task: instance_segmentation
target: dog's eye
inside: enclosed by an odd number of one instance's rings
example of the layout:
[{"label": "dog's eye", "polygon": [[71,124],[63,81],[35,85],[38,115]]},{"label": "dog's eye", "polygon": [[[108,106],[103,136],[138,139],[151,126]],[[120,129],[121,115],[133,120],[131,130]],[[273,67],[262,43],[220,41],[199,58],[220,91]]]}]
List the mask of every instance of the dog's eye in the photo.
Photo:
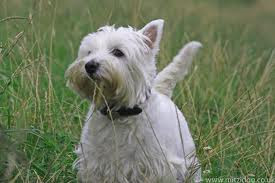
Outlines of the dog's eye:
[{"label": "dog's eye", "polygon": [[90,55],[91,53],[91,51],[89,51],[88,50],[87,55]]},{"label": "dog's eye", "polygon": [[124,54],[121,50],[117,49],[113,49],[112,52],[113,55],[117,57],[121,57],[125,55]]}]

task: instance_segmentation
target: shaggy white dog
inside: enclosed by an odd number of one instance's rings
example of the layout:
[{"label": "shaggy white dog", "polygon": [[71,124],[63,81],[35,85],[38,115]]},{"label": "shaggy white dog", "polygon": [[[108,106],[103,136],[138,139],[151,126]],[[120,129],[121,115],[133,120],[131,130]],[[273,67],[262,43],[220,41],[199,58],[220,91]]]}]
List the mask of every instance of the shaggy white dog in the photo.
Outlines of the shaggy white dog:
[{"label": "shaggy white dog", "polygon": [[139,31],[130,27],[126,28],[122,27],[116,29],[113,25],[100,28],[97,32],[87,35],[82,41],[76,61],[66,71],[68,85],[81,96],[92,102],[82,134],[80,144],[77,150],[78,159],[75,164],[78,170],[78,177],[82,182],[103,183],[117,182],[122,183],[189,182],[193,179],[196,183],[201,181],[200,168],[195,152],[195,146],[186,121],[182,113],[170,99],[173,90],[177,82],[184,78],[191,64],[193,57],[202,45],[198,42],[188,43],[165,69],[156,75],[155,58],[158,52],[163,29],[164,20],[156,20],[149,23]]}]

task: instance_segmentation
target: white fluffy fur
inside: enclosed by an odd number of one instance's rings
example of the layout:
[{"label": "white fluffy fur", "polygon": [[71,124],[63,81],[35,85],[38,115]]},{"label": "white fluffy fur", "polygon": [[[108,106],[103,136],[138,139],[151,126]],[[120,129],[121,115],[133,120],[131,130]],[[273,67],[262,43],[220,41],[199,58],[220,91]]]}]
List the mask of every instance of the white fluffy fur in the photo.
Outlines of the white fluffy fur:
[{"label": "white fluffy fur", "polygon": [[188,71],[192,63],[193,58],[201,47],[202,47],[201,43],[194,41],[192,41],[183,47],[179,52],[173,59],[173,61],[159,73],[154,81],[154,88],[161,93],[171,97],[174,88],[177,82],[183,79],[188,73]]},{"label": "white fluffy fur", "polygon": [[[182,79],[187,74],[187,70],[201,43],[196,42],[189,43],[179,54],[169,66],[156,76],[155,57],[158,51],[163,27],[163,20],[155,20],[146,25],[143,29],[137,31],[130,27],[116,29],[112,26],[101,27],[98,32],[86,36],[82,41],[77,59],[69,68],[66,73],[69,86],[78,93],[92,102],[81,137],[80,145],[77,150],[78,159],[75,164],[78,170],[78,177],[83,182],[101,183],[106,182],[132,183],[181,182],[193,179],[197,182],[201,182],[200,168],[195,153],[195,146],[186,121],[181,112],[170,99],[171,94],[176,82]],[[106,103],[115,105],[115,109],[122,106],[133,107],[136,103],[143,109],[142,113],[135,116],[121,117],[111,120],[106,116],[102,115],[97,109],[105,105]],[[85,72],[84,65],[92,59],[97,60],[100,64],[95,81],[91,81]],[[94,102],[94,92],[95,85],[99,86],[99,90],[104,96],[100,103]],[[118,58],[111,54],[112,48],[118,48],[124,52],[124,57]]]}]

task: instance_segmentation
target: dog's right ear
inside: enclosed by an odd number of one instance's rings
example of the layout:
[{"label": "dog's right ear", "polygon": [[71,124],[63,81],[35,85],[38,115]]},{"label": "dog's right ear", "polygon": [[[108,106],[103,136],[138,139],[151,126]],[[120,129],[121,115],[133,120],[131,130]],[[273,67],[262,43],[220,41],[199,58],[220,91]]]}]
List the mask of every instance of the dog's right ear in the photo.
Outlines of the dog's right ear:
[{"label": "dog's right ear", "polygon": [[148,46],[148,47],[152,49],[154,53],[157,53],[158,49],[159,51],[159,46],[162,35],[163,30],[164,20],[160,19],[152,21],[143,27],[143,28],[139,31],[149,39],[145,41]]}]

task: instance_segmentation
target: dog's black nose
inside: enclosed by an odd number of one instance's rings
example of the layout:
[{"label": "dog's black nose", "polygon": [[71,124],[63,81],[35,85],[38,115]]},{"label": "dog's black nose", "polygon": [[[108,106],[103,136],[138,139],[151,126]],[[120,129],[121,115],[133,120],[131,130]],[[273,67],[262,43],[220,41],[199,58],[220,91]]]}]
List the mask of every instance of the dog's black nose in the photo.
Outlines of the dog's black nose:
[{"label": "dog's black nose", "polygon": [[98,63],[93,60],[89,61],[89,62],[85,64],[85,68],[86,72],[90,75],[94,74],[97,70],[99,66],[99,63]]}]

